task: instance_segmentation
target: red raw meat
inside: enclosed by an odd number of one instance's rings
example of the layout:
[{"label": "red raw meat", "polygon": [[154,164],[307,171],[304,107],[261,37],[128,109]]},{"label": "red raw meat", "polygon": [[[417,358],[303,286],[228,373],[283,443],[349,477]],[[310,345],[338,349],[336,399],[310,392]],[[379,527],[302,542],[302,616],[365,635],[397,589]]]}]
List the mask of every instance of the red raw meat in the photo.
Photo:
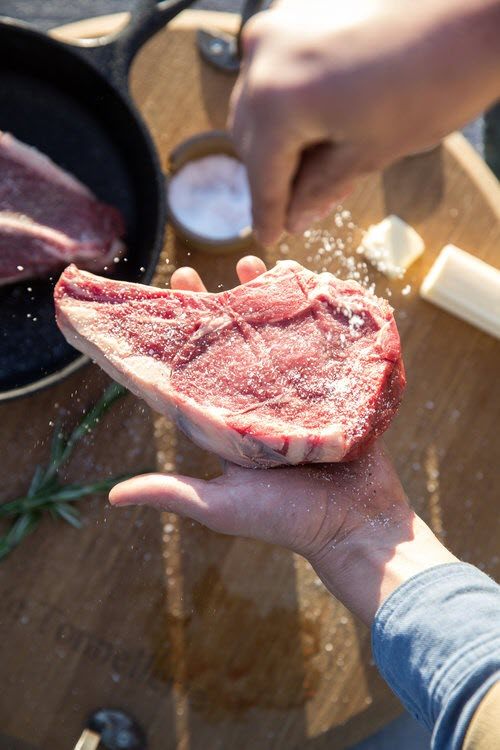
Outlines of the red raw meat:
[{"label": "red raw meat", "polygon": [[90,190],[35,149],[22,143],[9,134],[0,132],[0,286],[27,278],[50,275],[73,261],[85,268],[101,270],[123,251],[123,244],[119,238],[126,232],[124,222],[118,210],[97,200]]},{"label": "red raw meat", "polygon": [[370,294],[354,281],[341,281],[329,273],[315,274],[293,261],[282,261],[255,280],[218,294],[166,290],[101,278],[71,266],[64,271],[55,289],[57,321],[68,342],[97,361],[110,375],[148,402],[153,409],[173,417],[182,430],[202,447],[243,466],[268,467],[283,464],[343,461],[353,459],[377,436],[387,428],[398,407],[405,382],[398,331],[389,303]]}]

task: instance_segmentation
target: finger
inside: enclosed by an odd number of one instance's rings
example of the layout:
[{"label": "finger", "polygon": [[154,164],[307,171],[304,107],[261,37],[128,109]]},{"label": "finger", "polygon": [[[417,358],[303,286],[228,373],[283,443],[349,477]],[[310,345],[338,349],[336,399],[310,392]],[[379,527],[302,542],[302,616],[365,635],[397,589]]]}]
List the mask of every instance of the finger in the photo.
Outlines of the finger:
[{"label": "finger", "polygon": [[170,285],[171,283],[171,289],[178,290],[196,292],[206,292],[207,290],[198,273],[192,267],[181,267],[172,274]]},{"label": "finger", "polygon": [[228,478],[233,478],[237,476],[240,476],[248,471],[247,469],[239,465],[224,459],[220,462],[222,463],[223,477]]},{"label": "finger", "polygon": [[289,144],[278,144],[270,137],[263,134],[260,138],[255,135],[252,140],[245,159],[252,198],[252,208],[253,228],[258,241],[265,246],[270,246],[276,243],[285,230],[287,207],[289,203],[293,178],[299,161],[299,152]]},{"label": "finger", "polygon": [[259,258],[255,256],[246,256],[238,261],[236,268],[237,273],[240,283],[243,284],[252,281],[267,270],[264,262]]},{"label": "finger", "polygon": [[347,147],[338,148],[331,144],[322,144],[307,150],[303,155],[300,166],[294,181],[292,194],[287,214],[286,225],[291,232],[299,232],[305,229],[317,219],[322,218],[337,204],[341,202],[352,189],[351,182],[356,173],[355,163],[351,149]]},{"label": "finger", "polygon": [[109,502],[116,507],[131,505],[144,505],[171,512],[194,520],[218,532],[228,534],[242,534],[271,541],[276,538],[276,518],[284,513],[285,498],[277,498],[265,470],[257,471],[228,464],[222,476],[210,481],[175,475],[152,474],[135,477],[117,485],[110,491]]},{"label": "finger", "polygon": [[218,494],[214,490],[214,486],[207,482],[197,479],[173,475],[150,474],[135,477],[119,484],[112,488],[109,495],[110,504],[117,506],[138,505],[146,505],[176,513],[182,516],[191,518],[205,525],[210,525]]},{"label": "finger", "polygon": [[[267,102],[267,95],[259,94],[254,97],[249,93],[248,86],[242,85],[233,100],[230,124],[234,141],[247,170],[252,199],[253,229],[258,240],[265,245],[272,245],[278,240],[284,229],[287,208],[289,201],[292,180],[298,165],[300,152],[299,148],[283,120],[283,114],[278,107]],[[266,122],[266,127],[262,129],[262,122]]]},{"label": "finger", "polygon": [[242,61],[243,65],[247,66],[255,50],[260,38],[259,28],[263,19],[261,13],[256,13],[245,22],[241,32]]}]

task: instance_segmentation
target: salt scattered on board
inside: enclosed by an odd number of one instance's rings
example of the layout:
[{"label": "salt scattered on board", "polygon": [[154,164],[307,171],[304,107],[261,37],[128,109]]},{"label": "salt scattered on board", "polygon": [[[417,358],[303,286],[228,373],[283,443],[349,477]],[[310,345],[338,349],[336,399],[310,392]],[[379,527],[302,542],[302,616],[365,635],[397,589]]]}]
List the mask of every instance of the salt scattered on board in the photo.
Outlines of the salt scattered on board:
[{"label": "salt scattered on board", "polygon": [[215,154],[189,162],[173,175],[169,182],[168,197],[170,208],[176,219],[187,229],[208,239],[223,240],[238,236],[245,230],[250,228],[252,223],[251,210],[251,195],[246,170],[243,164],[235,158],[224,154]]}]

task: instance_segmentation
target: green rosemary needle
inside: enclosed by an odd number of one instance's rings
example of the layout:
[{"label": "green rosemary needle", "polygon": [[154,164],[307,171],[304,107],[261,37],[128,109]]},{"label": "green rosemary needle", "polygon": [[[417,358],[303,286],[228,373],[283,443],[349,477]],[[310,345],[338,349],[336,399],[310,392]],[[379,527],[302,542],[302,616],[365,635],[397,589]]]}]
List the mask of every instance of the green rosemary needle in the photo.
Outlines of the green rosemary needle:
[{"label": "green rosemary needle", "polygon": [[100,399],[85,415],[67,438],[56,423],[53,434],[49,461],[46,468],[36,466],[27,494],[0,505],[0,519],[8,519],[10,525],[6,533],[0,537],[0,560],[4,559],[30,534],[36,529],[43,516],[49,514],[52,518],[64,521],[79,529],[81,525],[80,513],[73,503],[89,495],[108,492],[115,484],[133,475],[123,475],[86,484],[60,485],[58,475],[59,469],[68,461],[76,445],[93,430],[110,407],[127,393],[127,389],[113,382],[104,392]]}]

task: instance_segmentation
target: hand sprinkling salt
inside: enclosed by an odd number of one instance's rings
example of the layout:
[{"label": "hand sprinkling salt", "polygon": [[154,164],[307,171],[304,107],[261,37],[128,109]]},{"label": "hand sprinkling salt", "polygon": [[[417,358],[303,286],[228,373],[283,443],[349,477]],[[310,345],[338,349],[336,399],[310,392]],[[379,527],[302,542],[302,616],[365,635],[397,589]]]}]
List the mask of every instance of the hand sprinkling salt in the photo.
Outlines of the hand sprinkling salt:
[{"label": "hand sprinkling salt", "polygon": [[171,179],[169,185],[169,205],[177,221],[187,229],[209,239],[222,240],[238,236],[251,226],[251,197],[245,166],[235,158],[222,154],[218,154],[191,161],[181,168]]}]

